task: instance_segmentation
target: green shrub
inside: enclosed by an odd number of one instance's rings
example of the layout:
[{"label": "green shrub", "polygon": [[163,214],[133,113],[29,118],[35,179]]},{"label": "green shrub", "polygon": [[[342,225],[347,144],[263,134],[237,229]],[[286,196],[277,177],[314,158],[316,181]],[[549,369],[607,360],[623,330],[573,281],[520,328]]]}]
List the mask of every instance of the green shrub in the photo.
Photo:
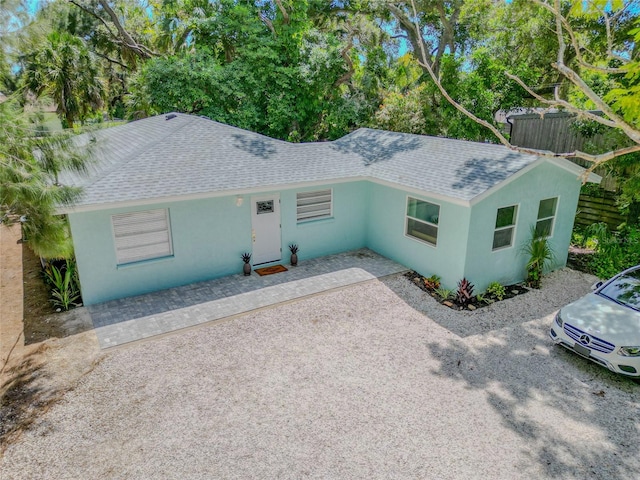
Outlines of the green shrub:
[{"label": "green shrub", "polygon": [[611,277],[625,269],[640,263],[640,229],[635,226],[625,226],[620,230],[616,232],[611,232],[606,224],[602,223],[590,225],[587,230],[587,234],[593,236],[596,241],[595,253],[589,265],[589,269],[600,278],[605,279]]},{"label": "green shrub", "polygon": [[586,246],[587,236],[582,228],[574,227],[571,238],[571,245],[581,248],[585,248]]},{"label": "green shrub", "polygon": [[490,304],[494,302],[495,301],[491,299],[486,297],[482,294],[478,294],[476,295],[476,299],[479,303],[483,303]]},{"label": "green shrub", "polygon": [[496,281],[490,283],[486,290],[486,294],[494,296],[497,300],[502,301],[506,293],[506,289],[503,285]]},{"label": "green shrub", "polygon": [[536,231],[535,224],[531,228],[530,239],[522,246],[521,251],[530,258],[526,264],[527,276],[526,281],[528,286],[538,289],[541,285],[541,281],[544,270],[555,257],[554,253],[546,236],[539,235]]},{"label": "green shrub", "polygon": [[594,235],[589,232],[589,227],[585,228],[586,227],[576,226],[572,232],[571,245],[575,246],[579,248],[585,248],[595,250],[597,246],[597,239]]},{"label": "green shrub", "polygon": [[79,289],[79,285],[75,263],[71,260],[66,260],[65,265],[59,268],[54,265],[49,265],[45,271],[48,281],[51,286],[51,301],[55,306],[60,308],[65,311],[69,310],[73,306],[78,306],[78,301],[81,298]]},{"label": "green shrub", "polygon": [[450,298],[453,292],[453,291],[442,287],[441,288],[437,288],[435,291],[436,294],[444,300],[446,300]]},{"label": "green shrub", "polygon": [[425,287],[429,290],[435,291],[440,288],[441,284],[440,283],[440,277],[436,275],[431,275],[433,276],[424,279]]}]

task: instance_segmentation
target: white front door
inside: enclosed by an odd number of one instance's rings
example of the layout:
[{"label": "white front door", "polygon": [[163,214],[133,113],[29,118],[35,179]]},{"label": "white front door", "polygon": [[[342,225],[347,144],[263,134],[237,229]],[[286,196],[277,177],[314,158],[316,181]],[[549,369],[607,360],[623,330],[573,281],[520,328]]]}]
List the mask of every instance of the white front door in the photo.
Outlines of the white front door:
[{"label": "white front door", "polygon": [[251,201],[252,217],[252,239],[253,243],[252,260],[253,265],[277,261],[281,260],[281,235],[280,212],[280,198],[278,193],[273,195],[252,197]]}]

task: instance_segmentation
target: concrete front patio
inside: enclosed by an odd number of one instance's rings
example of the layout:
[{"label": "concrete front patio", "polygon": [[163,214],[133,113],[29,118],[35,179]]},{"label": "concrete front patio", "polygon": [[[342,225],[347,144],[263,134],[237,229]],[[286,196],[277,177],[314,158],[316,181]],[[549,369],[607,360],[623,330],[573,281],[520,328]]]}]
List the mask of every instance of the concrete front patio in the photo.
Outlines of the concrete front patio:
[{"label": "concrete front patio", "polygon": [[262,277],[253,272],[247,277],[241,274],[193,284],[134,297],[125,298],[87,307],[92,319],[101,348],[109,348],[178,330],[327,291],[405,271],[406,267],[366,249],[354,251],[303,261],[296,267],[285,265],[289,271]]}]

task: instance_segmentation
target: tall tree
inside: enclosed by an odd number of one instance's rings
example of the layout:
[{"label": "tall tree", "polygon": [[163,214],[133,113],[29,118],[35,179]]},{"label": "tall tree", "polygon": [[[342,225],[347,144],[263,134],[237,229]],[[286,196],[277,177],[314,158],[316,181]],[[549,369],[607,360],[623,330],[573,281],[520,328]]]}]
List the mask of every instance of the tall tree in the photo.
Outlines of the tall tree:
[{"label": "tall tree", "polygon": [[58,175],[65,171],[83,171],[86,167],[86,157],[81,156],[69,146],[68,135],[43,135],[29,122],[16,105],[15,97],[0,104],[0,223],[0,227],[23,221],[23,232],[32,249],[39,255],[50,258],[68,257],[73,253],[66,219],[55,214],[57,206],[71,204],[81,192],[77,189],[61,185],[57,182]]},{"label": "tall tree", "polygon": [[[550,108],[559,108],[574,113],[580,118],[619,130],[632,145],[613,149],[603,153],[595,154],[580,151],[551,153],[542,151],[537,153],[567,157],[578,157],[592,162],[592,169],[614,158],[627,154],[640,151],[640,104],[638,100],[640,91],[640,66],[637,43],[640,38],[640,31],[637,27],[639,6],[638,1],[580,0],[532,0],[540,14],[548,19],[556,42],[554,57],[548,59],[550,66],[559,76],[551,94],[539,89],[516,73],[505,70],[505,75],[523,89],[540,104]],[[459,111],[475,122],[489,129],[500,142],[516,150],[523,150],[510,144],[505,135],[489,121],[481,118],[471,108],[467,108],[453,96],[445,84],[446,80],[434,67],[432,58],[425,45],[420,45],[416,52],[421,65],[445,98]],[[419,21],[418,6],[416,0],[411,0],[415,36],[422,31]],[[520,8],[522,2],[515,1],[505,8]],[[607,82],[596,82],[595,78],[606,76]],[[593,109],[601,110],[602,115],[592,113]],[[486,5],[487,0],[478,0]]]},{"label": "tall tree", "polygon": [[137,79],[131,100],[136,109],[141,107],[155,111],[175,110],[206,115],[214,119],[276,137],[296,141],[339,136],[349,131],[365,109],[361,106],[368,101],[354,94],[350,89],[359,60],[355,51],[354,32],[348,32],[343,22],[338,30],[324,31],[311,2],[263,2],[218,0],[214,13],[198,21],[192,32],[193,49],[172,57],[152,59],[146,63]]},{"label": "tall tree", "polygon": [[27,20],[27,15],[25,6],[21,0],[0,0],[0,92],[8,93],[16,90],[16,80],[13,68],[16,58],[19,54],[17,46],[20,33]]},{"label": "tall tree", "polygon": [[65,32],[52,31],[36,49],[36,50],[26,55],[23,78],[24,85],[38,96],[45,94],[50,96],[56,102],[58,114],[66,127],[73,128],[75,121],[82,121],[102,106],[103,87],[98,77],[97,65],[82,40]]}]

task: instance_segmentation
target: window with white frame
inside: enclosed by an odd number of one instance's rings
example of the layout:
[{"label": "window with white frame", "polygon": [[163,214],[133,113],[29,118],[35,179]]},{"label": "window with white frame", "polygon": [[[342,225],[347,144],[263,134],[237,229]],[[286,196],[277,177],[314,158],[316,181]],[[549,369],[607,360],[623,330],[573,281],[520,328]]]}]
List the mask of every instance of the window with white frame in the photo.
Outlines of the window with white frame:
[{"label": "window with white frame", "polygon": [[172,252],[171,236],[168,209],[158,209],[113,215],[111,216],[115,240],[117,264],[122,265],[146,260],[171,256]]},{"label": "window with white frame", "polygon": [[545,199],[540,201],[539,206],[535,231],[536,237],[548,237],[552,235],[557,206],[557,197]]},{"label": "window with white frame", "polygon": [[408,197],[407,205],[406,226],[406,234],[436,247],[437,241],[440,206],[416,198]]},{"label": "window with white frame", "polygon": [[514,205],[500,208],[497,209],[497,211],[493,241],[493,250],[495,250],[512,246],[517,216],[517,205]]},{"label": "window with white frame", "polygon": [[297,221],[298,223],[326,218],[330,218],[332,215],[332,189],[297,193]]}]

